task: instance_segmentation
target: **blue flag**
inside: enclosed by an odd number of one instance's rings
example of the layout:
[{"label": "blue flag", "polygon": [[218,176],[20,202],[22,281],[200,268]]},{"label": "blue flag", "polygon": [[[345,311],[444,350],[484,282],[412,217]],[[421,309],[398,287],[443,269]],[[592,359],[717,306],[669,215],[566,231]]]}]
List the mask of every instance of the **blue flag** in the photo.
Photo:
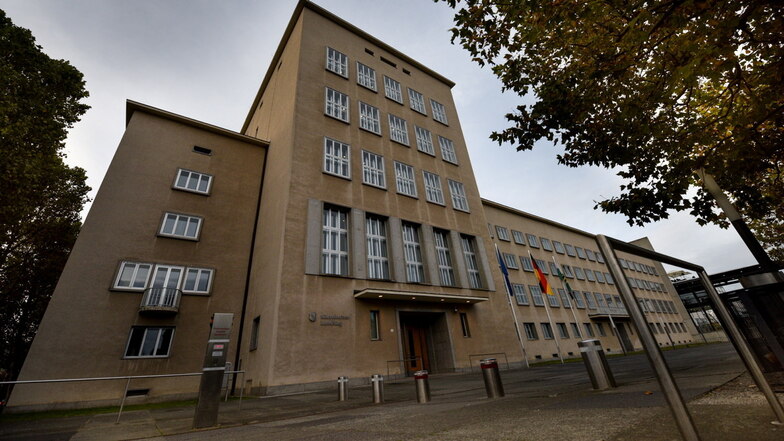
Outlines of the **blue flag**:
[{"label": "blue flag", "polygon": [[503,260],[500,252],[496,244],[497,257],[499,264],[499,266],[504,277],[505,284],[506,286],[507,292],[510,296],[514,296],[509,278],[509,274],[508,269]]}]

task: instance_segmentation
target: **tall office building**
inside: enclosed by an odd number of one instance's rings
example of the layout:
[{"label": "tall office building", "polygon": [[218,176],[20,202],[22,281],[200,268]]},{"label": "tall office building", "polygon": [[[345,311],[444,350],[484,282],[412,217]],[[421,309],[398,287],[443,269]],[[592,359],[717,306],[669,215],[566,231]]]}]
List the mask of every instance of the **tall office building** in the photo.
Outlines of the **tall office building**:
[{"label": "tall office building", "polygon": [[[521,366],[522,356],[510,309],[516,307],[529,360],[577,355],[577,340],[598,337],[613,352],[640,347],[592,235],[480,198],[448,79],[312,3],[299,2],[239,134],[134,102],[127,103],[127,129],[83,227],[19,379],[71,378],[199,372],[213,312],[235,313],[228,359],[247,373],[241,386],[253,393],[274,393],[330,386],[339,375],[360,381],[375,373],[407,374],[422,369],[440,373],[468,369],[487,353]],[[691,341],[692,327],[683,324],[686,314],[670,300],[674,292],[659,263],[630,258],[623,261],[640,277],[629,275],[639,292],[662,343]],[[16,410],[115,403],[127,384],[105,380],[88,388],[78,383],[17,386],[9,405]],[[193,395],[199,386],[196,377],[134,380],[128,394],[155,401]],[[550,276],[556,296],[541,295],[532,274],[528,251],[547,273],[561,266],[575,292],[571,300],[558,280]],[[512,296],[508,296],[496,260],[496,242],[511,273]]]}]

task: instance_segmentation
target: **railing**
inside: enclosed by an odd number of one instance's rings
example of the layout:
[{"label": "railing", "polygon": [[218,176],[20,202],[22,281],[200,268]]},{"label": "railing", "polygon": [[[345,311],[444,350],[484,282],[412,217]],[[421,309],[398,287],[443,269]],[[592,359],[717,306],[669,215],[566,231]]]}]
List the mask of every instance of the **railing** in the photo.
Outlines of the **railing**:
[{"label": "railing", "polygon": [[396,360],[390,360],[386,361],[387,369],[387,379],[391,381],[393,373],[391,375],[390,364],[393,363],[400,363],[401,371],[395,379],[399,379],[405,377],[410,370],[408,366],[406,365],[408,362],[415,361],[421,362],[422,358],[421,356],[416,356],[414,357],[407,358]]},{"label": "railing", "polygon": [[172,288],[149,288],[145,290],[140,307],[140,313],[158,313],[175,314],[178,312],[181,295],[181,290]]},{"label": "railing", "polygon": [[589,315],[604,315],[623,316],[628,317],[628,311],[623,307],[615,307],[599,306],[595,311],[589,312]]}]

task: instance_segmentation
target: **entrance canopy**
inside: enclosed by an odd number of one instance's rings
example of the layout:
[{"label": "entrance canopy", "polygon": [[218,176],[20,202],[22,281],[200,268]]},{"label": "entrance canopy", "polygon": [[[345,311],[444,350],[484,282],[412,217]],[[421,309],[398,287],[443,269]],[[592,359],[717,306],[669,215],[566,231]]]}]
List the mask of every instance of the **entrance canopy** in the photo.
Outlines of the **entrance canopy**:
[{"label": "entrance canopy", "polygon": [[356,299],[377,300],[385,300],[415,302],[461,304],[472,304],[487,301],[490,297],[471,296],[437,293],[431,293],[411,291],[398,291],[368,288],[355,292],[354,296]]}]

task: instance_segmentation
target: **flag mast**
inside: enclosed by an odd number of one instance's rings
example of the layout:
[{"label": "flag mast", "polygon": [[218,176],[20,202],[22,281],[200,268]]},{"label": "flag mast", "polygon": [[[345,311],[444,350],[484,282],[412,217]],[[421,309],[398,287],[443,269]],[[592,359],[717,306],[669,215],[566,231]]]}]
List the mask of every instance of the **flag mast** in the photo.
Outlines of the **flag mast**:
[{"label": "flag mast", "polygon": [[[543,273],[536,263],[529,250],[528,253],[531,260],[537,277],[539,281],[540,287],[543,292],[543,295],[554,295],[554,294],[547,284],[546,280]],[[564,364],[564,361],[561,350],[559,340],[556,333],[555,327],[552,320],[548,305],[550,299],[543,298],[543,301],[548,319],[555,342],[558,354],[562,364]],[[541,281],[544,280],[544,283]]]},{"label": "flag mast", "polygon": [[523,358],[526,368],[530,368],[519,325],[515,309],[515,305],[513,305],[511,300],[512,294],[510,283],[508,277],[508,271],[504,262],[503,262],[501,254],[496,243],[494,243],[499,264],[504,280],[505,289],[507,293],[507,298],[513,318],[515,329],[517,335]]},{"label": "flag mast", "polygon": [[555,256],[551,256],[559,272],[557,276],[560,280],[565,291],[567,292],[568,298],[571,302],[571,310],[577,329],[579,333],[577,337],[582,337],[579,325],[580,323],[577,318],[575,310],[577,307],[576,301],[573,294],[570,286],[566,283],[562,273],[561,272],[560,265],[556,262]]}]

